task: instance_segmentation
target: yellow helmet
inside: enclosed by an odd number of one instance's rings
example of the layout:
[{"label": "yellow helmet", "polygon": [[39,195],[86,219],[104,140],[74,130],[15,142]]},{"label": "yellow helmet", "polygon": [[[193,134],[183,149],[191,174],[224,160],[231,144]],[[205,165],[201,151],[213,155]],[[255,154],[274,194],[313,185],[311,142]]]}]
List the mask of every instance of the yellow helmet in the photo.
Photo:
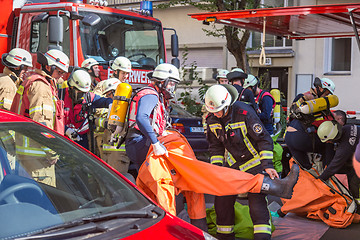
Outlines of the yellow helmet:
[{"label": "yellow helmet", "polygon": [[338,140],[341,136],[341,125],[335,121],[324,121],[326,122],[321,123],[317,131],[317,134],[322,142],[325,142],[331,140]]}]

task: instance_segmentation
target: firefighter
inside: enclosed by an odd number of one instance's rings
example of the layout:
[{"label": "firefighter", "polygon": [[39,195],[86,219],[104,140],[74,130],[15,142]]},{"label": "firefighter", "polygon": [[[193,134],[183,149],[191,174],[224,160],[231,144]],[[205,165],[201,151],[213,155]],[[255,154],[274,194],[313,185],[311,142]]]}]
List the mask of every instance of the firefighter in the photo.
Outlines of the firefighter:
[{"label": "firefighter", "polygon": [[132,69],[132,66],[130,61],[128,58],[121,56],[120,56],[116,58],[111,65],[111,69],[114,71],[112,77],[117,78],[122,82],[128,82],[129,75]]},{"label": "firefighter", "polygon": [[275,107],[276,103],[275,99],[273,97],[270,93],[259,88],[259,82],[258,78],[250,74],[247,75],[249,76],[245,79],[243,87],[251,90],[255,98],[255,102],[258,106],[258,114],[260,119],[263,123],[265,127],[265,129],[270,133],[268,134],[273,135],[273,111]]},{"label": "firefighter", "polygon": [[[207,138],[209,143],[210,159],[211,164],[231,168],[250,173],[255,175],[264,171],[269,175],[271,179],[279,178],[278,174],[273,167],[272,159],[273,157],[273,141],[260,120],[253,108],[244,102],[238,101],[238,92],[232,85],[214,85],[208,89],[205,95],[205,102],[207,110],[211,113],[207,118]],[[248,193],[248,197],[250,209],[250,213],[254,226],[254,239],[271,239],[271,230],[269,210],[267,208],[267,204],[266,195],[262,193]],[[231,196],[215,196],[215,210],[217,218],[217,239],[234,239],[234,206],[237,196],[236,194]],[[231,154],[231,158],[224,160],[224,154],[226,148]]]},{"label": "firefighter", "polygon": [[[104,139],[104,132],[105,128],[104,126],[105,122],[104,121],[107,117],[109,110],[108,108],[96,108],[94,114],[95,121],[94,140],[95,146],[94,150],[94,154],[99,157],[103,158],[102,146]],[[103,86],[106,81],[107,80],[104,80],[99,82],[93,90],[92,92],[95,94],[101,96],[99,97],[104,97],[103,93],[104,91],[104,86]]]},{"label": "firefighter", "polygon": [[28,117],[35,121],[39,122],[61,134],[64,134],[63,115],[63,105],[57,95],[57,80],[61,78],[62,75],[68,71],[69,63],[69,59],[66,54],[58,50],[54,49],[48,51],[44,54],[38,53],[38,61],[41,65],[43,69],[37,69],[29,75],[19,87],[15,96],[11,107],[11,111]]},{"label": "firefighter", "polygon": [[259,111],[256,103],[255,102],[253,93],[249,90],[243,87],[245,79],[247,78],[248,74],[246,74],[243,70],[239,68],[234,68],[231,72],[227,74],[227,78],[232,85],[236,88],[239,93],[239,101],[243,101],[250,104],[255,110],[255,111]]},{"label": "firefighter", "polygon": [[[89,142],[94,140],[91,135],[89,140],[88,134],[92,135],[94,130],[93,119],[93,111],[97,108],[108,108],[112,102],[112,98],[105,98],[90,92],[91,78],[87,71],[80,69],[74,69],[74,70],[69,77],[68,82],[69,88],[66,89],[64,103],[65,109],[64,113],[65,117],[65,135],[85,148],[89,149]],[[94,149],[90,149],[90,150],[94,151]]]},{"label": "firefighter", "polygon": [[352,165],[352,158],[355,152],[356,148],[359,143],[360,135],[360,127],[353,124],[350,124],[343,126],[336,120],[322,122],[317,130],[317,134],[322,142],[326,142],[327,147],[326,156],[325,169],[318,178],[324,181],[328,180],[332,176],[336,174],[347,174],[348,184],[350,192],[354,198],[359,198],[359,186],[360,180],[357,176],[354,169]]},{"label": "firefighter", "polygon": [[94,90],[100,80],[101,82],[100,75],[100,69],[99,64],[96,60],[92,58],[88,58],[83,61],[81,65],[81,68],[86,69],[89,74],[90,74],[91,78],[91,90]]},{"label": "firefighter", "polygon": [[356,173],[359,178],[360,176],[360,144],[358,144],[356,148],[356,149],[353,159],[353,166]]},{"label": "firefighter", "polygon": [[[225,69],[219,69],[217,73],[216,79],[218,84],[228,84],[229,82],[227,78],[227,73],[228,75],[229,71]],[[203,113],[202,116],[202,122],[204,130],[205,135],[206,133],[207,126],[206,123],[206,118],[209,112],[206,109],[205,105],[203,105],[201,111]]]},{"label": "firefighter", "polygon": [[228,84],[229,82],[228,78],[227,80],[227,75],[229,72],[228,70],[224,69],[219,69],[217,73],[216,79],[219,85],[220,84]]},{"label": "firefighter", "polygon": [[300,165],[306,169],[309,169],[313,166],[307,153],[315,153],[324,154],[325,146],[320,140],[316,134],[317,127],[325,120],[332,120],[333,118],[329,110],[328,111],[312,114],[295,114],[297,110],[304,102],[328,96],[329,94],[333,94],[335,90],[335,85],[333,81],[327,78],[315,78],[313,86],[308,92],[296,96],[290,108],[290,118],[288,126],[286,130],[285,138],[285,142],[294,158]]},{"label": "firefighter", "polygon": [[152,144],[155,156],[168,154],[166,149],[158,140],[157,136],[164,134],[168,119],[168,114],[166,108],[166,102],[175,96],[176,87],[180,80],[178,69],[173,64],[163,63],[157,66],[154,71],[149,73],[148,76],[151,82],[148,86],[139,90],[134,97],[130,105],[129,126],[129,131],[125,142],[126,152],[131,161],[134,165],[137,171],[138,171],[145,159],[150,146]]},{"label": "firefighter", "polygon": [[[112,133],[107,127],[107,113],[103,120],[99,119],[99,122],[104,129],[105,127],[102,146],[102,159],[122,174],[126,174],[128,172],[130,161],[126,154],[125,145],[124,143],[119,147],[117,146],[117,142],[110,144]],[[115,78],[109,78],[111,79],[105,80],[103,93],[104,97],[113,98],[117,87],[121,81]]]},{"label": "firefighter", "polygon": [[28,67],[32,67],[32,58],[31,54],[27,51],[23,49],[19,48],[14,48],[8,53],[3,54],[1,59],[4,66],[5,66],[3,72],[0,77],[0,109],[10,110],[17,88],[21,84],[23,80],[24,74],[28,69]]},{"label": "firefighter", "polygon": [[[64,73],[68,71],[69,63],[69,58],[61,51],[53,49],[48,51],[44,54],[38,52],[38,62],[42,65],[42,70],[37,69],[28,76],[18,88],[11,107],[11,111],[30,118],[35,121],[40,123],[56,131],[60,134],[64,135],[63,102],[58,98],[57,91],[57,82]],[[20,162],[34,179],[38,181],[52,186],[56,186],[55,171],[55,163],[58,161],[57,154],[33,141],[25,137],[15,136],[16,140],[16,155]],[[35,161],[30,164],[29,161]]]}]

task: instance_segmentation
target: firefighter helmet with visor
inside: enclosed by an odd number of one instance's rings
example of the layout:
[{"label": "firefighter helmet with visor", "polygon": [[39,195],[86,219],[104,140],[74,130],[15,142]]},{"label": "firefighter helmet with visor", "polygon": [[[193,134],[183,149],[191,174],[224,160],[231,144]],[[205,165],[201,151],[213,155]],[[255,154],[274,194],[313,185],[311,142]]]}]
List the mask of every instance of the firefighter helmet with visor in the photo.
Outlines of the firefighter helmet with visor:
[{"label": "firefighter helmet with visor", "polygon": [[341,136],[341,129],[342,127],[338,122],[334,121],[326,121],[322,123],[321,123],[317,131],[317,134],[322,142],[330,141],[334,141],[338,140]]},{"label": "firefighter helmet with visor", "polygon": [[47,51],[44,55],[47,60],[47,65],[50,66],[54,66],[60,69],[65,72],[68,72],[69,64],[69,59],[67,55],[61,51],[56,49],[50,49],[52,50]]},{"label": "firefighter helmet with visor", "polygon": [[81,67],[89,70],[93,70],[90,68],[96,65],[100,65],[99,64],[96,60],[92,58],[87,58],[89,59],[84,60],[81,65]]},{"label": "firefighter helmet with visor", "polygon": [[155,81],[155,84],[159,87],[160,93],[161,91],[164,95],[165,100],[166,99],[170,99],[175,97],[175,93],[177,85],[180,81],[180,76],[179,71],[174,65],[167,63],[162,63],[157,66],[154,70],[154,71],[147,74],[148,78],[152,81]]},{"label": "firefighter helmet with visor", "polygon": [[111,65],[111,69],[115,71],[118,70],[124,71],[125,72],[130,73],[132,69],[132,66],[130,60],[128,58],[121,56],[119,56],[113,61]]},{"label": "firefighter helmet with visor", "polygon": [[258,80],[254,75],[248,74],[248,77],[245,79],[243,87],[244,87],[244,88],[257,86],[258,82]]},{"label": "firefighter helmet with visor", "polygon": [[223,112],[226,112],[228,107],[234,103],[238,98],[239,93],[238,92],[234,86],[227,84],[218,84],[210,87],[205,94],[205,106],[206,110],[212,113],[214,113],[218,112],[222,110],[226,110]]},{"label": "firefighter helmet with visor", "polygon": [[216,80],[219,80],[221,78],[227,78],[227,73],[228,75],[229,71],[225,69],[219,69],[217,73]]},{"label": "firefighter helmet with visor", "polygon": [[87,92],[90,90],[91,82],[91,78],[88,72],[82,69],[77,69],[73,71],[68,80],[68,85],[71,87],[73,87],[82,92]]},{"label": "firefighter helmet with visor", "polygon": [[7,67],[11,68],[15,68],[23,66],[32,67],[32,58],[31,54],[27,51],[23,49],[19,48],[15,48],[11,50],[10,51],[10,52],[2,55],[2,63]]},{"label": "firefighter helmet with visor", "polygon": [[314,81],[314,87],[320,87],[324,89],[326,89],[332,94],[334,94],[335,89],[335,85],[333,81],[328,78],[321,78],[321,79],[317,77],[316,77]]},{"label": "firefighter helmet with visor", "polygon": [[107,92],[111,91],[115,91],[117,87],[121,82],[119,79],[115,78],[112,78],[105,80],[102,86],[103,88],[103,93],[101,94],[105,95]]}]

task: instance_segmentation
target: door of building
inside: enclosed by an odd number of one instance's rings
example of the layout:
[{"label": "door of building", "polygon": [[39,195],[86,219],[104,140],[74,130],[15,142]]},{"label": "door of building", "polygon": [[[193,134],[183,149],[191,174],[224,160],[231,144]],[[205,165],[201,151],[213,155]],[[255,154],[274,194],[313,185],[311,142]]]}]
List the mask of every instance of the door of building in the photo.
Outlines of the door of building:
[{"label": "door of building", "polygon": [[263,86],[265,90],[269,91],[274,88],[275,88],[279,89],[282,94],[281,101],[282,106],[287,106],[288,90],[287,92],[288,86],[288,68],[280,67],[268,68],[264,67],[266,68],[259,68],[259,73],[258,75],[261,80],[262,84],[261,86]]}]

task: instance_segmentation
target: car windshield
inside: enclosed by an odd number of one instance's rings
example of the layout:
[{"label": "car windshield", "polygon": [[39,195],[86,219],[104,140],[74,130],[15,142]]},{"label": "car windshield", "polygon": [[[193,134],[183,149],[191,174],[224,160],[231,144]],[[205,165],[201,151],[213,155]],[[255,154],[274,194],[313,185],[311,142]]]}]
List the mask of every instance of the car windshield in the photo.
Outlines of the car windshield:
[{"label": "car windshield", "polygon": [[0,123],[0,211],[1,215],[0,222],[0,239],[17,237],[35,233],[42,229],[73,222],[86,217],[91,218],[110,213],[127,211],[134,212],[149,208],[153,204],[123,179],[112,171],[95,157],[66,139],[47,129],[35,123]]},{"label": "car windshield", "polygon": [[[125,56],[131,60],[133,68],[148,69],[152,70],[159,64],[165,62],[165,55],[163,37],[161,24],[158,22],[117,14],[106,14],[96,13],[101,19],[99,23],[94,26],[86,26],[80,22],[80,31],[82,50],[85,58],[93,58],[102,64],[113,60],[119,56]],[[83,11],[78,12],[84,16],[91,13]]]}]

